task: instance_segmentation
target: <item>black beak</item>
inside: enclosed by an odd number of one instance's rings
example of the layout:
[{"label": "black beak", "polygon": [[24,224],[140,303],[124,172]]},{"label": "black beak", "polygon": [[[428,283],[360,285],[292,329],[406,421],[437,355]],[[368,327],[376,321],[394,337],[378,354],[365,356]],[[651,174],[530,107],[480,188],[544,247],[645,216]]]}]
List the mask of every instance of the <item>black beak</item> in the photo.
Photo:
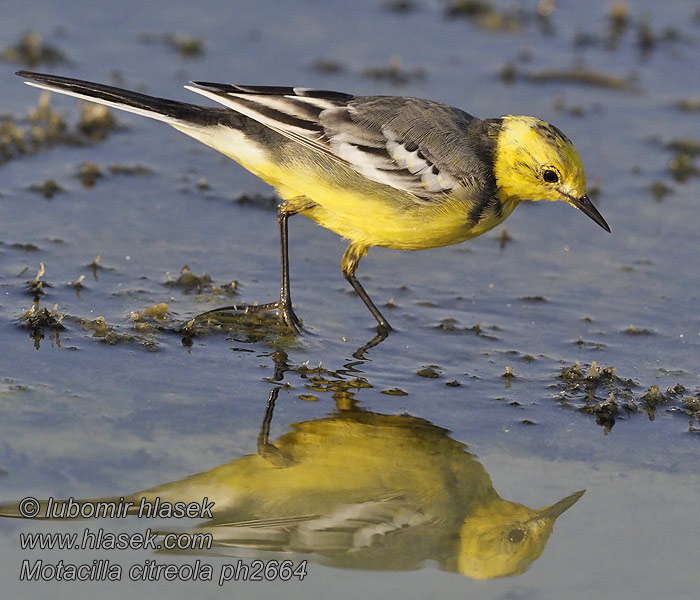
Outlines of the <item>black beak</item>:
[{"label": "black beak", "polygon": [[579,198],[569,197],[570,204],[577,208],[589,217],[596,223],[609,233],[611,233],[610,227],[608,225],[605,220],[592,203],[588,196],[585,195]]}]

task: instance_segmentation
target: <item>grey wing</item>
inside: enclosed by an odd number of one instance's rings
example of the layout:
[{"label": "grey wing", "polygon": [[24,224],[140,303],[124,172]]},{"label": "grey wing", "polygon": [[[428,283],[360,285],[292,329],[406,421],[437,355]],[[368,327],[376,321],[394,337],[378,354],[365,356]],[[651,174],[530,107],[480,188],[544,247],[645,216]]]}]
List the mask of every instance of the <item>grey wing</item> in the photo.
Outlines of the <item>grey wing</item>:
[{"label": "grey wing", "polygon": [[390,498],[381,500],[339,505],[325,515],[301,515],[297,517],[288,517],[216,524],[212,526],[203,526],[197,530],[212,533],[215,545],[284,551],[325,553],[330,552],[361,552],[375,546],[383,546],[385,538],[396,536],[432,522],[432,518],[416,509],[400,498]]},{"label": "grey wing", "polygon": [[411,193],[423,200],[432,200],[469,180],[481,187],[488,183],[492,172],[488,158],[480,156],[474,142],[474,126],[484,122],[463,111],[435,102],[414,98],[392,97],[365,97],[355,99],[341,109],[325,111],[321,117],[330,144],[336,154],[350,161],[355,169],[371,179]]},{"label": "grey wing", "polygon": [[436,102],[407,97],[378,96],[374,97],[356,97],[342,93],[300,88],[240,86],[196,82],[197,87],[187,88],[213,99],[293,140],[348,166],[368,179],[411,194],[419,201],[430,201],[467,182],[482,188],[493,184],[489,153],[483,153],[482,121],[462,111]]}]

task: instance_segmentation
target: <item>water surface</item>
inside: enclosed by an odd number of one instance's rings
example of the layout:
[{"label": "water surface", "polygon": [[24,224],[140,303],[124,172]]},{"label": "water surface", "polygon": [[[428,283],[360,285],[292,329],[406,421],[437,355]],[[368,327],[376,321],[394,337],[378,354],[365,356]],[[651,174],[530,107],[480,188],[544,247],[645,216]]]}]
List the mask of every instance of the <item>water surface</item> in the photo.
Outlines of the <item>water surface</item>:
[{"label": "water surface", "polygon": [[[309,560],[305,581],[229,583],[227,592],[259,597],[376,597],[423,598],[427,589],[448,597],[519,598],[691,598],[697,585],[700,479],[697,472],[700,333],[697,261],[699,181],[697,167],[700,29],[697,2],[628,2],[628,21],[617,39],[609,31],[609,2],[560,3],[545,24],[534,15],[534,3],[494,3],[496,12],[479,21],[445,17],[444,3],[415,2],[416,10],[397,14],[377,2],[202,2],[199,3],[6,3],[0,33],[3,48],[16,45],[28,29],[65,54],[66,63],[31,65],[31,69],[108,82],[176,99],[199,101],[181,87],[188,79],[321,87],[361,94],[384,93],[431,97],[480,115],[532,114],[556,124],[574,141],[585,163],[596,204],[612,228],[611,236],[568,206],[521,205],[501,228],[463,245],[414,253],[375,249],[360,263],[360,279],[397,331],[379,345],[353,357],[376,334],[372,318],[339,273],[343,240],[299,216],[290,222],[293,299],[308,333],[295,340],[268,322],[184,336],[180,328],[197,313],[220,304],[272,300],[278,288],[277,226],[269,188],[229,160],[162,125],[122,113],[103,142],[42,146],[36,153],[12,154],[0,166],[0,324],[4,349],[0,387],[2,446],[0,499],[118,496],[176,481],[258,452],[258,436],[270,391],[281,386],[268,438],[274,442],[294,425],[367,412],[425,420],[475,458],[502,499],[538,509],[585,488],[586,492],[557,522],[541,555],[520,575],[482,580],[460,575],[433,559],[403,570],[329,565],[317,551],[292,558]],[[203,561],[216,568],[235,559],[254,560],[250,552],[234,545],[228,556],[155,554],[149,551],[30,551],[19,548],[21,531],[78,532],[100,526],[111,532],[141,532],[156,524],[136,519],[65,523],[2,519],[2,580],[14,597],[74,598],[148,593],[156,597],[221,597],[216,582],[19,583],[22,560],[84,564],[103,558],[127,567],[150,560],[179,564]],[[25,63],[0,62],[3,95],[0,107],[20,126],[40,95],[12,74]],[[60,327],[25,327],[37,285],[29,285],[44,264],[38,308],[64,315]],[[621,89],[564,80],[577,65],[623,80]],[[57,96],[50,101],[72,132],[78,119],[78,102]],[[201,55],[184,56],[169,43],[179,33],[203,42]],[[197,276],[211,275],[200,290],[176,284],[185,264]],[[96,164],[103,175],[90,188],[77,176],[85,160]],[[133,313],[166,302],[166,319],[134,318]],[[49,180],[63,188],[51,198],[31,189]],[[388,79],[368,76],[365,70],[390,67]],[[273,550],[255,556],[283,560],[287,555]],[[336,64],[335,72],[315,67],[320,59]],[[514,78],[504,81],[500,74],[507,65]]]}]

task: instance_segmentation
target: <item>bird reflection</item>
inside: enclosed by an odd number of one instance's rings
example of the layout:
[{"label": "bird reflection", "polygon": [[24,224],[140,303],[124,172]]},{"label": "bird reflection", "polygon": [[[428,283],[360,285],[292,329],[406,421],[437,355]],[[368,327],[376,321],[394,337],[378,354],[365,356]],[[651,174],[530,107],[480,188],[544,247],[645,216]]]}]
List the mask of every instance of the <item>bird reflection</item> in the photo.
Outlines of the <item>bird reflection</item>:
[{"label": "bird reflection", "polygon": [[[268,435],[279,388],[271,391],[255,452],[202,473],[123,497],[127,501],[191,502],[214,501],[213,517],[194,529],[211,534],[216,553],[244,556],[260,552],[304,554],[319,562],[338,567],[380,570],[412,570],[431,562],[443,569],[474,578],[491,578],[521,574],[541,555],[557,518],[582,496],[582,490],[538,511],[499,497],[487,472],[465,445],[451,438],[447,430],[414,416],[378,414],[347,403],[328,417],[290,425],[291,430],[272,442]],[[18,517],[17,503],[0,506],[0,514]]]}]

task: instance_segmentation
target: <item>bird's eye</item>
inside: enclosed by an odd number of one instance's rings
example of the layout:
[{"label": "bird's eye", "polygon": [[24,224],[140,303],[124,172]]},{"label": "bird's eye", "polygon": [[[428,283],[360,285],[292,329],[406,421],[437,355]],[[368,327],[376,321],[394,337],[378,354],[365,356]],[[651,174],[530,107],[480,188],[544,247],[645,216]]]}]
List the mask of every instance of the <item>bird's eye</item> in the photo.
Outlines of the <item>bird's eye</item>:
[{"label": "bird's eye", "polygon": [[525,530],[517,528],[519,529],[514,529],[509,531],[507,537],[508,541],[515,544],[520,543],[524,539],[525,535]]},{"label": "bird's eye", "polygon": [[558,173],[552,169],[545,169],[542,174],[543,180],[548,183],[558,183],[559,179]]}]

